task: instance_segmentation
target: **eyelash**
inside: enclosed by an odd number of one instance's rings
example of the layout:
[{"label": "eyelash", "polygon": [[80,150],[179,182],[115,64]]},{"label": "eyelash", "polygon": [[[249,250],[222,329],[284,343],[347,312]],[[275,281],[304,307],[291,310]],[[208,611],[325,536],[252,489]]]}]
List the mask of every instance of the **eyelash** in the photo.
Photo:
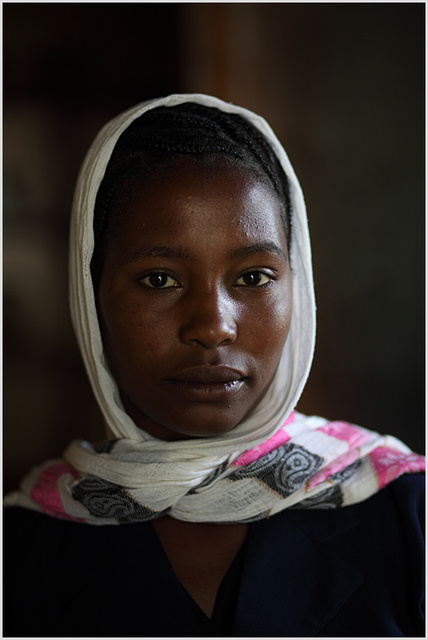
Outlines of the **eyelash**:
[{"label": "eyelash", "polygon": [[[146,288],[154,290],[170,290],[176,288],[180,288],[178,281],[167,273],[161,271],[157,271],[140,278],[139,282]],[[261,270],[251,270],[238,277],[235,282],[239,281],[247,276],[252,276],[256,274],[267,279],[267,281],[260,284],[236,284],[235,286],[254,289],[261,289],[270,286],[276,279],[273,275]],[[153,277],[166,277],[165,285],[169,279],[173,280],[176,284],[165,286],[154,286],[148,283],[148,280]]]},{"label": "eyelash", "polygon": [[263,288],[270,285],[275,278],[271,275],[263,271],[259,270],[252,270],[254,271],[249,271],[240,276],[236,281],[243,279],[247,276],[252,276],[257,275],[262,277],[267,278],[267,281],[262,284],[247,284],[235,285],[238,286],[243,286],[249,288]]},{"label": "eyelash", "polygon": [[[161,290],[177,288],[180,286],[175,278],[164,272],[158,271],[160,272],[153,272],[145,276],[139,280],[146,288],[152,289],[156,289]],[[169,279],[173,280],[176,284],[166,287],[164,286],[160,287],[154,286],[144,281],[148,281],[151,277],[163,276]]]}]

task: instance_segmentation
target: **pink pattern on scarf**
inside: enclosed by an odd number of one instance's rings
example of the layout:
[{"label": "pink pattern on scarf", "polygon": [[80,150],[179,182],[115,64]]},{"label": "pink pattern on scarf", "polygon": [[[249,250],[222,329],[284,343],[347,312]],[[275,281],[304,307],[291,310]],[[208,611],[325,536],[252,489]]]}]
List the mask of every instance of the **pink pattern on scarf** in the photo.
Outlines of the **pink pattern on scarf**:
[{"label": "pink pattern on scarf", "polygon": [[72,517],[66,513],[63,507],[58,487],[58,481],[61,476],[66,474],[70,475],[74,478],[78,478],[78,474],[75,469],[65,462],[59,461],[46,468],[39,476],[31,492],[31,499],[41,506],[43,512],[48,515],[59,518],[73,521],[84,522],[82,519]]},{"label": "pink pattern on scarf", "polygon": [[369,456],[379,480],[379,490],[387,485],[393,480],[405,473],[410,473],[421,472],[425,470],[425,461],[424,457],[415,453],[404,453],[390,447],[377,447]]},{"label": "pink pattern on scarf", "polygon": [[313,475],[308,482],[306,489],[308,491],[327,479],[332,475],[341,471],[354,462],[359,458],[360,453],[357,448],[353,448],[333,461],[328,465]]},{"label": "pink pattern on scarf", "polygon": [[254,462],[287,442],[291,437],[284,428],[286,426],[292,423],[295,419],[295,412],[292,412],[289,417],[275,434],[270,438],[268,440],[253,448],[248,450],[233,462],[232,466],[244,466]]},{"label": "pink pattern on scarf", "polygon": [[347,442],[352,448],[360,446],[370,438],[372,434],[368,433],[363,429],[352,424],[342,421],[332,421],[323,426],[318,428],[317,431],[320,431],[339,440]]}]

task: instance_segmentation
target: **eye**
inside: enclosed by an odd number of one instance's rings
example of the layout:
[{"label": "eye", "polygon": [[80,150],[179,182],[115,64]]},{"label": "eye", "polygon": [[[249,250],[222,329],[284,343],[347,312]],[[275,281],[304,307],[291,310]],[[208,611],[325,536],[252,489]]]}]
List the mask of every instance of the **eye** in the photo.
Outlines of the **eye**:
[{"label": "eye", "polygon": [[261,271],[252,271],[246,273],[239,277],[236,281],[236,286],[257,287],[262,287],[268,285],[273,279],[272,277],[265,273]]},{"label": "eye", "polygon": [[180,286],[176,279],[166,273],[162,272],[154,272],[140,279],[140,282],[145,286],[156,289],[163,289],[174,288]]}]

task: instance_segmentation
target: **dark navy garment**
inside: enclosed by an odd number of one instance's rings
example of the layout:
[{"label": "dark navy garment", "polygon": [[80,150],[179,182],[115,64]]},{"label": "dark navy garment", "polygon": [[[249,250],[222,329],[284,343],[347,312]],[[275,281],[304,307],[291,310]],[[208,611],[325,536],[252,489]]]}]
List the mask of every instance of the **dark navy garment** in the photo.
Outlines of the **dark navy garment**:
[{"label": "dark navy garment", "polygon": [[268,519],[251,524],[247,541],[221,586],[213,619],[209,620],[181,586],[150,523],[115,526],[94,526],[63,521],[17,507],[6,508],[4,519],[4,636],[55,637],[81,636],[134,637],[234,636],[255,637],[283,636],[338,637],[425,636],[423,617],[424,567],[423,527],[424,523],[424,475],[405,475],[363,503],[334,510],[287,510]]}]

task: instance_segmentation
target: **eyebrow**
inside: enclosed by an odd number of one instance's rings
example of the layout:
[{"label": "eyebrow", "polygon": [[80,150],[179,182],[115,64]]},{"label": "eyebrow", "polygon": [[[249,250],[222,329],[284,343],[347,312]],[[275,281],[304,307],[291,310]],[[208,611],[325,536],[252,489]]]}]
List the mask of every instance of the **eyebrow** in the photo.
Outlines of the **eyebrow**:
[{"label": "eyebrow", "polygon": [[[145,246],[127,255],[121,260],[121,264],[131,263],[146,258],[177,258],[186,260],[190,260],[192,257],[189,251],[181,247],[155,246]],[[251,256],[260,253],[272,253],[281,257],[286,261],[288,260],[286,252],[274,242],[268,241],[267,242],[257,243],[247,246],[240,247],[232,253],[232,256],[237,258]]]},{"label": "eyebrow", "polygon": [[179,258],[188,260],[191,257],[188,251],[180,247],[174,248],[166,246],[145,246],[147,247],[142,247],[134,252],[127,254],[121,262],[123,264],[134,262],[146,258],[154,258],[158,257],[169,258]]},{"label": "eyebrow", "polygon": [[233,253],[233,257],[245,257],[253,255],[259,253],[273,253],[283,258],[287,261],[288,260],[286,252],[278,245],[276,243],[269,241],[266,242],[258,243],[249,246],[245,246],[238,249]]}]

